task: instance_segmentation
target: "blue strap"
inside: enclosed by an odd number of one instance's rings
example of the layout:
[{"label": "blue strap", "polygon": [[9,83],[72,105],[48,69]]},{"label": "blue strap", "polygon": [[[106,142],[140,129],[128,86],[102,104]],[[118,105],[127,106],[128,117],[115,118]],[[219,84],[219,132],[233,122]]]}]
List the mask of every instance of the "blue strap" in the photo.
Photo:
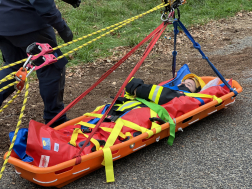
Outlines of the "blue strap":
[{"label": "blue strap", "polygon": [[201,105],[204,105],[205,104],[204,100],[198,97],[193,97],[196,99],[199,101],[200,101]]},{"label": "blue strap", "polygon": [[178,25],[177,22],[173,22],[174,30],[174,51],[172,53],[173,56],[172,69],[173,78],[175,78],[176,64],[176,57],[177,53],[176,48],[176,43],[177,35],[179,32],[179,30],[177,28]]},{"label": "blue strap", "polygon": [[213,70],[216,74],[221,80],[229,89],[232,93],[233,91],[235,95],[233,96],[237,96],[238,92],[233,89],[227,82],[221,74],[210,61],[205,55],[201,49],[201,47],[199,43],[195,42],[195,41],[189,32],[181,22],[180,20],[176,20],[176,21],[181,29],[182,29],[187,36],[191,41],[193,44],[194,48],[198,50],[202,56],[203,59],[207,60],[208,63]]},{"label": "blue strap", "polygon": [[[96,124],[100,119],[101,118],[95,118],[89,121],[87,122],[91,124]],[[110,104],[106,104],[104,107],[104,108],[101,114],[104,114],[109,106],[110,106]],[[83,126],[84,128],[88,128],[89,127]]]}]

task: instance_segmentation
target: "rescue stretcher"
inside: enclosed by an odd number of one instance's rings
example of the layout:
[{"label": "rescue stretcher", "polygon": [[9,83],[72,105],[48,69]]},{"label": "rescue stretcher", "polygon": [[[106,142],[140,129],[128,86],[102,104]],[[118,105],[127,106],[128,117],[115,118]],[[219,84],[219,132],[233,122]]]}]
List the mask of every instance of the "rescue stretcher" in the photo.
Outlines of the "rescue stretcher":
[{"label": "rescue stretcher", "polygon": [[[52,166],[44,167],[35,166],[31,163],[24,162],[19,158],[12,154],[9,158],[8,162],[13,165],[17,174],[26,179],[41,186],[55,186],[60,188],[104,166],[105,153],[102,148],[95,151],[81,156],[78,163],[76,163],[77,157]],[[235,102],[235,98],[238,93],[242,92],[242,88],[236,80],[225,80],[218,71],[211,63],[201,50],[199,44],[195,42],[189,33],[185,28],[181,22],[178,20],[173,22],[175,29],[175,33],[174,40],[178,32],[177,27],[179,26],[193,42],[195,48],[199,50],[203,58],[207,60],[209,64],[221,80],[219,84],[223,83],[231,91],[219,97],[219,100],[212,100],[184,114],[174,118],[175,126],[174,131],[177,132],[182,130],[186,127],[226,107]],[[165,122],[167,123],[161,124],[158,128],[154,128],[137,136],[132,137],[128,140],[115,144],[109,147],[112,156],[110,161],[115,161],[143,148],[164,138],[170,136],[171,132],[170,122]],[[134,51],[147,40],[153,37],[142,58],[125,81],[115,98],[116,99],[121,94],[123,89],[130,79],[135,73],[151,50],[154,45],[164,30],[167,24],[164,22],[138,45],[132,50]],[[83,115],[67,122],[53,129],[60,131],[70,125],[74,125],[87,118],[87,116]],[[174,76],[175,72],[176,53],[175,48],[173,55],[173,79],[161,83],[162,85],[168,82],[172,81],[177,78]],[[121,61],[108,71],[110,73],[120,65],[125,60],[134,52],[130,52],[123,57]],[[216,77],[204,76],[206,77],[201,77],[206,84]],[[87,91],[83,93],[82,97],[86,95],[92,88],[91,86]],[[99,82],[107,76],[106,73],[99,80]],[[32,123],[42,126],[44,124],[35,122]],[[93,88],[99,84],[95,83]],[[4,157],[5,159],[7,155],[7,151]]]},{"label": "rescue stretcher", "polygon": [[[19,159],[14,157],[9,157],[9,163],[13,164],[15,168],[16,173],[22,177],[30,181],[43,186],[55,186],[59,188],[100,168],[103,166],[102,164],[104,157],[103,150],[98,150],[87,155],[81,156],[81,163],[75,166],[75,159],[70,160],[59,164],[54,166],[43,168],[34,166]],[[152,129],[154,135],[148,139],[148,134],[144,133],[129,140],[119,144],[114,145],[110,147],[112,154],[113,161],[120,159],[130,154],[162,139],[169,136],[169,123],[161,124],[161,132],[156,134],[156,129]],[[176,125],[176,132],[226,107],[235,102],[234,92],[231,92],[221,97],[222,101],[220,104],[215,100],[203,105],[198,108],[178,117],[175,119]],[[87,116],[80,116],[61,125],[55,128],[57,130],[61,129],[69,125],[73,125],[84,119]],[[231,84],[236,90],[239,94],[242,90],[242,87],[234,79]],[[200,77],[207,83],[215,77]]]}]

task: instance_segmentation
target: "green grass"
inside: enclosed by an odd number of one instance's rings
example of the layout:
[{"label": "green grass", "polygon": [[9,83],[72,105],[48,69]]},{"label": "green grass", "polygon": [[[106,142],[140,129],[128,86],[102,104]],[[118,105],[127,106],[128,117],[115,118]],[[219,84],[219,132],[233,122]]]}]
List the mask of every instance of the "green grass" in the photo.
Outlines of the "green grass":
[{"label": "green grass", "polygon": [[[63,17],[67,22],[69,26],[72,30],[74,35],[74,39],[81,37],[106,27],[125,20],[141,13],[145,12],[161,3],[161,0],[114,0],[82,0],[80,7],[75,9],[71,6],[59,0],[55,0],[58,7],[61,12]],[[106,57],[111,55],[110,49],[119,46],[128,46],[132,47],[139,43],[142,39],[158,26],[161,22],[160,17],[162,8],[141,18],[92,43],[73,54],[73,59],[69,61],[69,66],[76,64],[82,64],[87,62],[91,62],[98,58]],[[181,20],[187,28],[195,24],[203,24],[213,19],[227,18],[234,15],[241,10],[250,11],[252,10],[252,0],[187,0],[187,4],[180,6]],[[79,46],[100,35],[99,34],[60,49],[65,53]],[[63,42],[57,35],[58,43],[63,45]],[[169,26],[169,31],[173,30],[172,26]]]}]

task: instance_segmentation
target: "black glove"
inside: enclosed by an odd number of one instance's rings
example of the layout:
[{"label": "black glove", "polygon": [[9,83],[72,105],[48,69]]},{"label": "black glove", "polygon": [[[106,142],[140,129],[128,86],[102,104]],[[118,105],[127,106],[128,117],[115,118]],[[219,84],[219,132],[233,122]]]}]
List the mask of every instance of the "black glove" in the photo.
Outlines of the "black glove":
[{"label": "black glove", "polygon": [[58,32],[60,36],[64,41],[66,43],[73,40],[73,34],[70,28],[66,25],[65,26],[65,27],[63,31],[59,32]]},{"label": "black glove", "polygon": [[71,5],[75,8],[79,7],[79,6],[81,2],[81,0],[61,0]]},{"label": "black glove", "polygon": [[125,86],[126,92],[127,92],[132,95],[134,95],[134,90],[138,87],[144,84],[143,80],[134,78],[126,85],[126,88]]}]

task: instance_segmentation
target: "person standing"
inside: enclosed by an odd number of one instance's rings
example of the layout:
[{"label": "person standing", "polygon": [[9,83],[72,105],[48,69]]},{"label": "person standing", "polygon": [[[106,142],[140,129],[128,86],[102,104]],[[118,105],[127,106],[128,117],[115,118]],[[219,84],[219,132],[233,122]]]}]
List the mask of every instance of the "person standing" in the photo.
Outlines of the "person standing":
[{"label": "person standing", "polygon": [[[35,42],[42,43],[47,43],[53,47],[57,47],[57,43],[54,29],[56,30],[65,43],[73,40],[73,34],[71,30],[63,19],[60,12],[56,7],[54,0],[0,0],[0,49],[5,60],[4,66],[22,59],[27,58],[26,49],[29,45]],[[55,117],[64,108],[63,97],[65,81],[65,66],[68,61],[65,57],[53,64],[44,67],[36,71],[39,82],[40,94],[44,103],[44,116],[45,124]],[[2,79],[9,74],[18,70],[23,64],[19,64],[17,65],[0,71],[0,79]],[[0,107],[3,101],[16,89],[12,87],[0,92]],[[54,127],[68,120],[65,114],[50,126]],[[77,8],[80,4],[80,0],[63,0]],[[53,52],[56,57],[62,55],[61,51],[58,49]],[[16,80],[12,80],[1,84],[0,87],[1,88]]]}]

